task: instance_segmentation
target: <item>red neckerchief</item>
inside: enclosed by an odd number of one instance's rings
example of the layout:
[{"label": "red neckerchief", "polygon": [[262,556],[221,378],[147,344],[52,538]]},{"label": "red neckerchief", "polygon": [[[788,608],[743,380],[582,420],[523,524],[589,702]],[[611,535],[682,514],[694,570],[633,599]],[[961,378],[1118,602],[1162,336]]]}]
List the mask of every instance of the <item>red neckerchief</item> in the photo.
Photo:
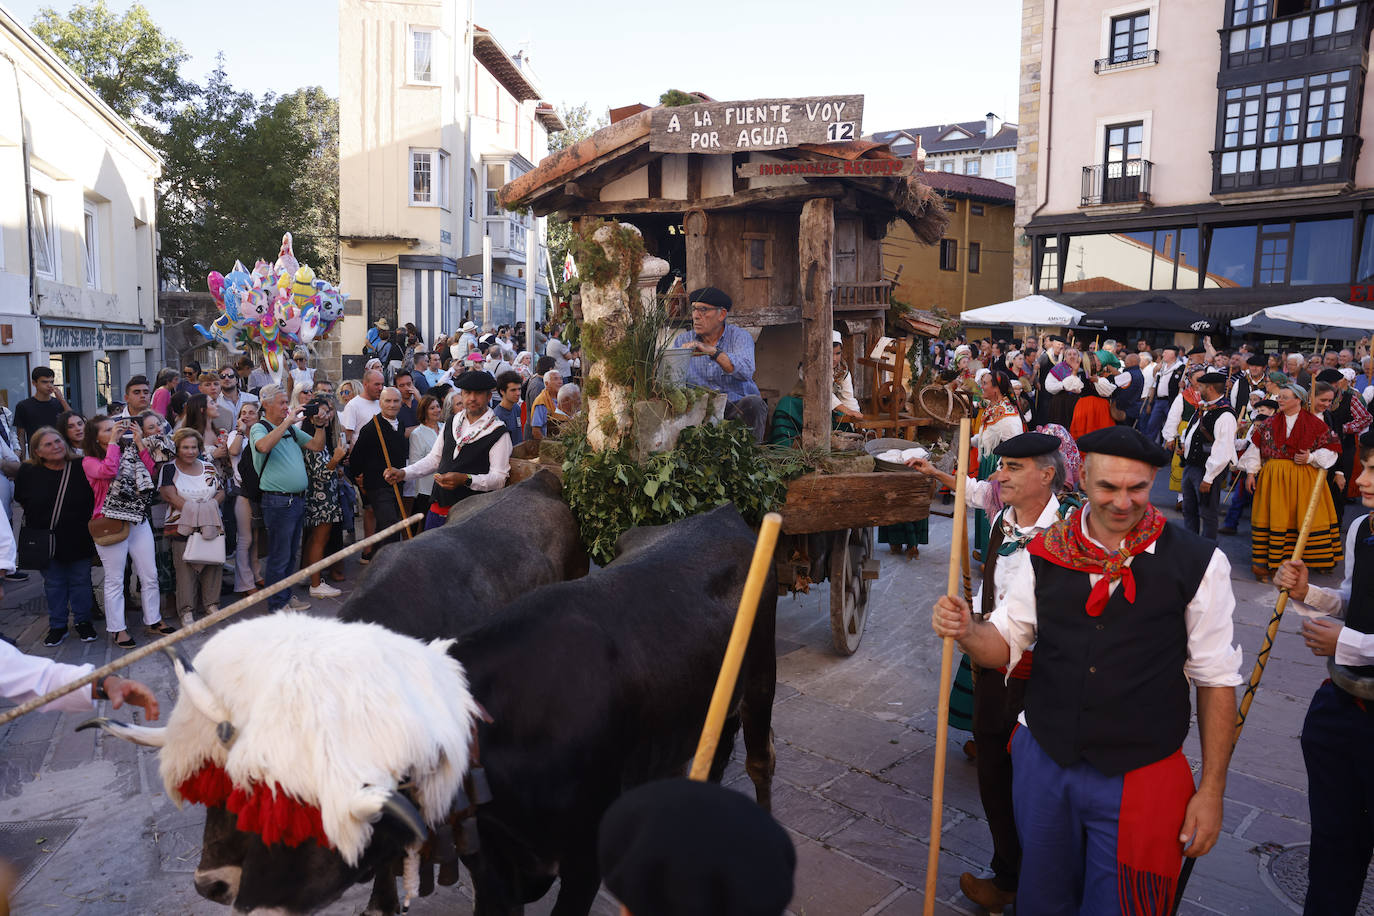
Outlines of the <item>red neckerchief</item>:
[{"label": "red neckerchief", "polygon": [[1082,511],[1076,512],[1047,529],[1028,546],[1029,552],[1064,568],[1102,576],[1092,589],[1086,604],[1086,612],[1093,617],[1100,616],[1109,600],[1111,584],[1120,578],[1123,597],[1132,604],[1136,596],[1135,578],[1126,561],[1143,551],[1158,538],[1165,525],[1165,517],[1150,504],[1142,520],[1124,536],[1118,552],[1110,554],[1087,538],[1083,531]]}]

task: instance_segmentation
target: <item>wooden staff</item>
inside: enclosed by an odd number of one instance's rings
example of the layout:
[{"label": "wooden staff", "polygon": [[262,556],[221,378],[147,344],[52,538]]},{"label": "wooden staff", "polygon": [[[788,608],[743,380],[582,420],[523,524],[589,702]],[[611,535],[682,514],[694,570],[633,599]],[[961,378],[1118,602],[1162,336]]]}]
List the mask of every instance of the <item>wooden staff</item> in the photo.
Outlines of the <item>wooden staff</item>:
[{"label": "wooden staff", "polygon": [[779,513],[768,513],[762,521],[750,567],[722,664],[712,696],[689,776],[694,781],[706,781],[715,757],[721,732],[753,626],[759,601],[773,555],[782,519]]},{"label": "wooden staff", "polygon": [[[924,916],[933,916],[935,899],[942,824],[942,804],[948,735],[949,696],[955,639],[946,636],[942,641],[941,670],[937,686],[938,700],[930,836],[923,910]],[[947,595],[954,598],[959,594],[962,553],[961,545],[967,541],[965,499],[969,456],[970,420],[966,417],[960,421],[959,444],[954,512],[955,537],[952,544],[947,575]]]},{"label": "wooden staff", "polygon": [[145,657],[209,628],[249,607],[262,602],[273,595],[300,582],[398,531],[403,527],[423,519],[423,515],[414,515],[318,561],[303,569],[163,638],[129,652],[120,658],[42,696],[30,700],[0,715],[1,726],[140,660]]},{"label": "wooden staff", "polygon": [[[1275,607],[1267,627],[1264,639],[1239,706],[1233,742],[1233,749],[1241,736],[1249,710],[1262,678],[1289,596],[1288,588],[1279,589]],[[1320,469],[1314,480],[1298,537],[1290,560],[1295,562],[1300,560],[1305,549],[1315,515],[1315,511],[1326,479],[1326,469]],[[1176,916],[1183,897],[1183,893],[1197,860],[1196,858],[1186,858],[1179,879],[1177,892],[1170,916]]]}]

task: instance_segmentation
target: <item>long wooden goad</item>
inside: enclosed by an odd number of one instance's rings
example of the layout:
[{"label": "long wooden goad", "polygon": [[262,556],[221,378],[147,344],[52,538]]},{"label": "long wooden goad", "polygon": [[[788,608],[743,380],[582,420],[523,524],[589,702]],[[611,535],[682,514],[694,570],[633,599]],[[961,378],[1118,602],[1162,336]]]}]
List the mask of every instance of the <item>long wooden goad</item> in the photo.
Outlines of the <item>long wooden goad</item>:
[{"label": "long wooden goad", "polygon": [[758,605],[773,557],[782,519],[779,513],[768,513],[762,521],[755,549],[730,636],[689,775],[692,780],[704,781],[708,778],[743,659],[753,627]]},{"label": "long wooden goad", "polygon": [[[1251,705],[1260,683],[1280,625],[1289,596],[1288,589],[1280,589],[1264,638],[1239,706],[1233,743],[1233,748],[1240,738]],[[1301,528],[1291,557],[1292,561],[1298,561],[1304,552],[1322,490],[1326,481],[1327,469],[1319,469],[1310,493]],[[1186,858],[1180,876],[1173,906],[1170,912],[1171,916],[1176,916],[1182,901],[1185,888],[1197,861],[1197,858]]]},{"label": "long wooden goad", "polygon": [[178,642],[203,631],[293,585],[306,580],[312,575],[411,525],[423,520],[424,516],[418,513],[326,557],[269,586],[163,638],[129,652],[118,659],[48,693],[25,702],[0,716],[1,726],[140,660]]},{"label": "long wooden goad", "polygon": [[[924,916],[933,916],[934,910],[942,825],[942,802],[947,750],[950,679],[953,665],[954,639],[946,636],[942,641],[941,669],[937,687],[938,697],[930,837],[923,908]],[[954,516],[954,529],[947,574],[947,596],[956,597],[960,594],[960,574],[963,563],[967,534],[960,535],[960,531],[966,529],[966,494],[970,435],[970,420],[966,417],[960,421]]]}]

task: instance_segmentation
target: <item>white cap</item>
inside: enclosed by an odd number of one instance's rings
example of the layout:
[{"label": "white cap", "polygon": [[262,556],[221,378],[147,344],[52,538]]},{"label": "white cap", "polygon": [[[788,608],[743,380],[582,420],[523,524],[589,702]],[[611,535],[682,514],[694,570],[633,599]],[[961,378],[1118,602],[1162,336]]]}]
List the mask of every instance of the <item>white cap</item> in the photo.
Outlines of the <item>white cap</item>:
[{"label": "white cap", "polygon": [[477,329],[477,325],[471,321],[467,321],[461,326],[461,331],[466,332],[473,331]]},{"label": "white cap", "polygon": [[832,344],[842,344],[842,336],[840,331],[836,330],[832,330]]},{"label": "white cap", "polygon": [[1348,367],[1346,367],[1339,370],[1341,374],[1347,382],[1353,382],[1356,376],[1355,371]]}]

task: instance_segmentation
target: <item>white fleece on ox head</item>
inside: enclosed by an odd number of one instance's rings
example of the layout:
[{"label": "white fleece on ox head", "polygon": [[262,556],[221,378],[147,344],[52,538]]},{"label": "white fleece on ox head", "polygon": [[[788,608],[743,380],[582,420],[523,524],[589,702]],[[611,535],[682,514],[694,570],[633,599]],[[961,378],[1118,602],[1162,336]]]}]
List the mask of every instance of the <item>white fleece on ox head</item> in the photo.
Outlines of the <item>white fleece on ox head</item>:
[{"label": "white fleece on ox head", "polygon": [[170,797],[181,804],[177,787],[209,761],[221,765],[236,786],[274,784],[303,803],[319,808],[324,831],[346,862],[354,865],[371,840],[372,824],[386,795],[407,777],[415,784],[414,794],[425,822],[436,825],[445,817],[467,769],[470,734],[477,712],[462,666],[446,652],[453,640],[419,641],[374,624],[341,622],[289,612],[233,624],[211,638],[194,658],[193,667],[225,710],[238,735],[226,749],[215,734],[217,725],[184,695],[178,698],[167,725],[167,739],[160,753],[160,771]]}]

